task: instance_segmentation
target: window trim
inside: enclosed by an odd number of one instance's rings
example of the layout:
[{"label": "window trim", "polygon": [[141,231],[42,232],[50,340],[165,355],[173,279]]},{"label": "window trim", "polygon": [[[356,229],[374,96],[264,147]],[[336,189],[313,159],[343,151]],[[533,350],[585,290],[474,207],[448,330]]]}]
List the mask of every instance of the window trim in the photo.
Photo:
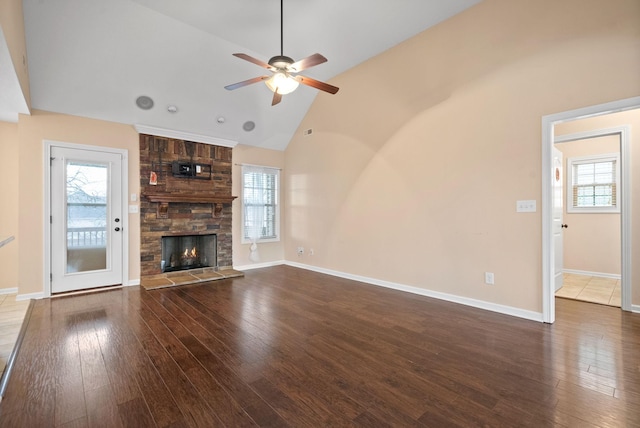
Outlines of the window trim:
[{"label": "window trim", "polygon": [[[594,155],[582,156],[578,156],[567,158],[566,170],[566,212],[570,214],[585,213],[620,213],[620,197],[621,193],[620,184],[620,171],[621,167],[620,160],[620,152],[606,153]],[[585,164],[603,162],[608,162],[615,161],[615,177],[616,199],[616,204],[613,206],[595,207],[591,206],[587,207],[581,207],[573,206],[573,167],[577,164]]]},{"label": "window trim", "polygon": [[276,237],[272,238],[260,238],[257,243],[263,243],[280,242],[281,240],[280,214],[281,184],[280,178],[281,176],[281,169],[276,167],[250,164],[243,164],[241,170],[241,203],[242,207],[241,212],[241,223],[240,227],[241,241],[242,244],[252,244],[251,240],[245,236],[245,207],[244,198],[245,194],[244,177],[245,173],[249,171],[264,170],[276,175],[275,214],[275,231]]}]

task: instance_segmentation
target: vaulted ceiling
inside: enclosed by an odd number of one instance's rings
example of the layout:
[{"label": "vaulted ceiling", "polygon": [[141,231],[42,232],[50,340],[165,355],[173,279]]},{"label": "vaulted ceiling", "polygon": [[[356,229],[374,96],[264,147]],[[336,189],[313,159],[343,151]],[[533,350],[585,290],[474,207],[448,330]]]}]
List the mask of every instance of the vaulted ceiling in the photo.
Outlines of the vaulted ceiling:
[{"label": "vaulted ceiling", "polygon": [[[332,102],[340,103],[340,94],[350,90],[344,87],[333,96],[302,85],[293,93],[285,96],[279,105],[271,106],[272,93],[262,82],[230,92],[224,89],[226,85],[264,74],[265,69],[231,56],[238,51],[266,61],[280,52],[280,2],[275,0],[63,0],[55,1],[23,0],[32,108],[129,124],[139,124],[225,139],[244,144],[280,150],[285,148],[315,97],[333,97]],[[328,62],[301,73],[328,83],[337,75],[479,2],[475,0],[284,0],[284,54],[297,60],[317,52],[328,58]],[[141,94],[152,98],[155,106],[148,110],[138,108],[135,101]],[[255,128],[249,132],[243,129],[245,122],[255,122]],[[166,109],[171,105],[177,107],[177,112],[171,113]],[[420,70],[411,70],[414,75],[420,75]]]}]

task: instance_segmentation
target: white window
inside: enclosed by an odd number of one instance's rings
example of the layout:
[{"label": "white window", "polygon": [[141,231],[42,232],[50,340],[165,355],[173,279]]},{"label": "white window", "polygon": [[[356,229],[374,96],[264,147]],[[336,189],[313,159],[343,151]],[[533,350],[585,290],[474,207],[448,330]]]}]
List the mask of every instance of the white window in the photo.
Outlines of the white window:
[{"label": "white window", "polygon": [[243,186],[242,190],[243,210],[243,230],[242,243],[257,241],[279,241],[280,237],[279,212],[279,181],[280,173],[279,169],[267,167],[243,165],[242,170],[242,180]]},{"label": "white window", "polygon": [[568,158],[567,163],[567,213],[585,213],[620,212],[618,197],[619,181],[619,153],[592,156]]}]

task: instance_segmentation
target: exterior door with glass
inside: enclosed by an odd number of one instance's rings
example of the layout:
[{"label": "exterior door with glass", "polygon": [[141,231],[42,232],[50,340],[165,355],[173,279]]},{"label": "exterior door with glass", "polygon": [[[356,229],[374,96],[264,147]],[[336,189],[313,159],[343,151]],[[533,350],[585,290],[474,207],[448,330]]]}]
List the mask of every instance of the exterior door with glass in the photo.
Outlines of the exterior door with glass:
[{"label": "exterior door with glass", "polygon": [[116,153],[51,146],[51,292],[56,293],[121,284],[123,263],[122,196],[122,155]]}]

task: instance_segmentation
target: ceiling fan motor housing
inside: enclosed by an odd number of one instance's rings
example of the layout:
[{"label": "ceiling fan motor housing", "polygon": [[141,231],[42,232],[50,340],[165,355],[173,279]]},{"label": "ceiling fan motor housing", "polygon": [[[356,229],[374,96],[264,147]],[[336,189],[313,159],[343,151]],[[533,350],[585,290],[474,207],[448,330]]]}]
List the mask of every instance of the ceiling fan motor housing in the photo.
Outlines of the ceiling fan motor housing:
[{"label": "ceiling fan motor housing", "polygon": [[294,63],[294,60],[287,56],[279,55],[271,58],[268,62],[269,65],[278,69],[287,69],[287,67]]}]

